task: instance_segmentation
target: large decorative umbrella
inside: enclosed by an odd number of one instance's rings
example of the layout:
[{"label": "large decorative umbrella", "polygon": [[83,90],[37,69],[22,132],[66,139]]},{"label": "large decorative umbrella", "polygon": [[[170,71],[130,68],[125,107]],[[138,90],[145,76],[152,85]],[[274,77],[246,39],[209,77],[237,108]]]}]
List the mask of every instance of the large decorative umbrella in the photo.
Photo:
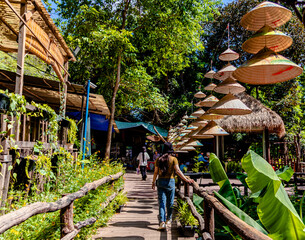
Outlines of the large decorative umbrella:
[{"label": "large decorative umbrella", "polygon": [[294,78],[298,76],[303,72],[302,68],[281,55],[276,53],[268,48],[265,48],[258,53],[233,72],[233,76],[239,81],[250,84],[258,85],[263,84],[270,84],[287,81]]},{"label": "large decorative umbrella", "polygon": [[225,96],[211,108],[206,112],[211,113],[225,115],[244,115],[249,114],[253,111],[245,105],[242,101],[230,93]]},{"label": "large decorative umbrella", "polygon": [[206,112],[201,108],[199,109],[190,115],[192,116],[199,117],[201,116]]},{"label": "large decorative umbrella", "polygon": [[201,106],[210,107],[211,107],[216,103],[220,100],[219,99],[212,95],[209,95],[208,97],[201,101]]},{"label": "large decorative umbrella", "polygon": [[218,120],[224,118],[224,115],[215,114],[211,113],[207,113],[207,111],[205,114],[198,118],[198,121],[205,120]]},{"label": "large decorative umbrella", "polygon": [[228,64],[216,73],[215,73],[214,77],[215,79],[223,81],[224,80],[231,76],[232,74],[236,69],[236,67],[235,67],[229,63]]},{"label": "large decorative umbrella", "polygon": [[241,20],[240,24],[246,29],[252,31],[257,31],[266,25],[271,27],[274,28],[278,27],[284,24],[291,18],[292,14],[292,12],[288,9],[282,6],[272,2],[265,1],[254,8],[249,12],[246,15],[245,14]]},{"label": "large decorative umbrella", "polygon": [[207,135],[222,136],[229,135],[229,133],[227,133],[224,129],[217,125],[214,121],[210,121],[201,131],[199,131],[198,135]]},{"label": "large decorative umbrella", "polygon": [[235,94],[246,91],[245,90],[245,87],[244,87],[236,81],[233,77],[229,77],[229,78],[225,80],[219,84],[217,86],[214,90],[215,92],[224,94],[228,94],[230,93]]},{"label": "large decorative umbrella", "polygon": [[223,61],[233,61],[238,59],[239,58],[239,54],[232,50],[233,49],[228,48],[228,49],[224,51],[224,52],[219,55],[219,59]]},{"label": "large decorative umbrella", "polygon": [[216,86],[216,84],[212,83],[211,83],[204,88],[206,90],[213,91],[213,90]]},{"label": "large decorative umbrella", "polygon": [[242,48],[245,51],[249,53],[255,54],[257,53],[265,47],[269,48],[275,52],[279,52],[284,50],[290,47],[293,41],[292,38],[283,33],[279,31],[275,30],[268,26],[265,26],[257,32],[250,38],[245,42],[243,43]]},{"label": "large decorative umbrella", "polygon": [[204,93],[200,91],[198,92],[193,96],[197,98],[202,98],[206,97],[206,93],[205,95]]},{"label": "large decorative umbrella", "polygon": [[204,77],[206,78],[210,78],[210,79],[214,78],[215,71],[211,70],[205,74]]}]

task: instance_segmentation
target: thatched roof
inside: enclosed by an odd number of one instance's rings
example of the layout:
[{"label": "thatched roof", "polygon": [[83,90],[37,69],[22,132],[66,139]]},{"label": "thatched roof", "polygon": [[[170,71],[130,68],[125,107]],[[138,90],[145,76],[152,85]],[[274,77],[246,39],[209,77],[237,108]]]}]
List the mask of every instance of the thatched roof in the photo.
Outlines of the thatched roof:
[{"label": "thatched roof", "polygon": [[219,125],[228,132],[261,132],[265,129],[268,129],[270,133],[276,133],[279,137],[283,137],[286,133],[284,123],[280,116],[278,114],[262,104],[261,102],[249,95],[243,92],[235,95],[238,98],[247,106],[252,110],[252,114],[242,115],[233,115],[227,116],[220,120],[216,121]]}]

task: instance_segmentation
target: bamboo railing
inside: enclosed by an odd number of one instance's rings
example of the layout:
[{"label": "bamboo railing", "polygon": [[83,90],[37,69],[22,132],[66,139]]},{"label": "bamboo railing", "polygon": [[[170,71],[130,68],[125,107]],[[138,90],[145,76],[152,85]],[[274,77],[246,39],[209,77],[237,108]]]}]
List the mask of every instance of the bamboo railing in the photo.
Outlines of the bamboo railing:
[{"label": "bamboo railing", "polygon": [[[214,212],[236,233],[243,239],[248,240],[272,240],[268,236],[262,233],[256,229],[250,226],[235,215],[229,210],[216,198],[207,192],[204,188],[200,187],[197,183],[189,184],[185,182],[184,183],[179,177],[176,192],[178,197],[187,202],[190,209],[194,217],[198,220],[199,224],[199,229],[202,235],[204,240],[214,240],[215,225],[214,220]],[[193,192],[204,199],[204,218],[197,212],[195,207],[190,199],[191,187],[193,188]],[[181,193],[180,189],[182,185],[181,181],[183,182],[184,188],[184,194]]]},{"label": "bamboo railing", "polygon": [[[94,190],[100,186],[107,183],[112,182],[119,179],[123,175],[122,171],[113,175],[108,176],[90,183],[86,183],[79,191],[73,193],[67,194],[60,199],[55,202],[37,202],[21,208],[17,210],[4,215],[0,217],[0,234],[17,225],[25,221],[31,217],[39,214],[57,211],[60,210],[61,226],[61,239],[67,240],[72,239],[76,236],[82,227],[93,224],[96,220],[95,218],[91,218],[84,221],[78,223],[74,225],[73,220],[73,202],[78,199],[88,194],[89,191]],[[102,206],[104,208],[115,198],[119,191],[111,195]]]}]

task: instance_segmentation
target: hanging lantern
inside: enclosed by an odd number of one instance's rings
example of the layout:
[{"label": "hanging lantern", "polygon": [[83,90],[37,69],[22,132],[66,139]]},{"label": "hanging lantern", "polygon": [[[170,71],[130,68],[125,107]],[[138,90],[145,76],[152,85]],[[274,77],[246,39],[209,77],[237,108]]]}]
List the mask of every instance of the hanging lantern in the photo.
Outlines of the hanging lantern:
[{"label": "hanging lantern", "polygon": [[231,94],[229,94],[225,96],[211,108],[208,111],[208,113],[220,114],[223,115],[244,115],[249,114],[253,111],[245,105],[242,101],[233,95]]},{"label": "hanging lantern", "polygon": [[245,42],[242,45],[242,49],[246,52],[254,54],[258,53],[261,50],[265,47],[269,48],[275,52],[279,52],[284,50],[290,47],[293,41],[292,38],[283,33],[279,31],[275,30],[268,26],[265,26],[257,32],[250,38]]},{"label": "hanging lantern", "polygon": [[206,93],[205,95],[204,93],[200,91],[198,92],[193,96],[197,98],[202,98],[206,97]]},{"label": "hanging lantern", "polygon": [[216,86],[216,84],[212,83],[211,83],[204,88],[206,90],[213,91],[213,90]]},{"label": "hanging lantern", "polygon": [[246,29],[252,31],[257,31],[266,25],[271,27],[274,28],[278,27],[284,24],[291,18],[292,14],[292,12],[288,9],[278,4],[271,2],[265,1],[254,8],[249,12],[245,15],[243,17],[241,20],[240,24]]},{"label": "hanging lantern", "polygon": [[229,78],[225,80],[219,84],[217,86],[214,90],[215,92],[223,94],[228,94],[230,93],[235,94],[246,91],[245,90],[245,87],[244,87],[236,81],[233,77],[229,77]]},{"label": "hanging lantern", "polygon": [[208,97],[201,101],[201,105],[207,107],[211,107],[216,103],[220,100],[219,99],[212,95],[209,95]]},{"label": "hanging lantern", "polygon": [[229,135],[229,133],[227,133],[224,129],[217,125],[214,121],[210,121],[198,134],[199,135],[207,135],[222,136]]},{"label": "hanging lantern", "polygon": [[227,65],[217,72],[214,76],[215,79],[223,81],[224,80],[230,77],[232,74],[236,69],[236,67],[235,67],[229,63]]},{"label": "hanging lantern", "polygon": [[220,54],[219,59],[223,61],[233,61],[238,59],[239,58],[239,54],[232,50],[233,49],[228,48],[228,49],[224,51],[224,52]]},{"label": "hanging lantern", "polygon": [[257,85],[264,84],[270,84],[287,81],[294,78],[298,76],[303,72],[302,68],[297,65],[281,55],[276,53],[269,49],[265,48],[255,55],[241,66],[234,71],[233,75],[237,80],[245,83]]},{"label": "hanging lantern", "polygon": [[192,112],[191,116],[198,117],[199,117],[205,113],[205,111],[201,108],[199,109],[193,113]]}]

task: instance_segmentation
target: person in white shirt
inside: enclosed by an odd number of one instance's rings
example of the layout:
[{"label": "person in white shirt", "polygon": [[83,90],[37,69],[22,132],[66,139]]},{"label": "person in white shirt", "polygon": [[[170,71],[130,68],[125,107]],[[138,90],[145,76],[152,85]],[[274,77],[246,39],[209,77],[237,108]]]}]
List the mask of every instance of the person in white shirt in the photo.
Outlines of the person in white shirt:
[{"label": "person in white shirt", "polygon": [[150,158],[148,153],[146,152],[146,148],[144,145],[143,148],[142,152],[140,152],[137,158],[138,162],[139,160],[139,165],[138,167],[140,170],[142,176],[142,180],[146,180],[147,176],[147,162]]}]

